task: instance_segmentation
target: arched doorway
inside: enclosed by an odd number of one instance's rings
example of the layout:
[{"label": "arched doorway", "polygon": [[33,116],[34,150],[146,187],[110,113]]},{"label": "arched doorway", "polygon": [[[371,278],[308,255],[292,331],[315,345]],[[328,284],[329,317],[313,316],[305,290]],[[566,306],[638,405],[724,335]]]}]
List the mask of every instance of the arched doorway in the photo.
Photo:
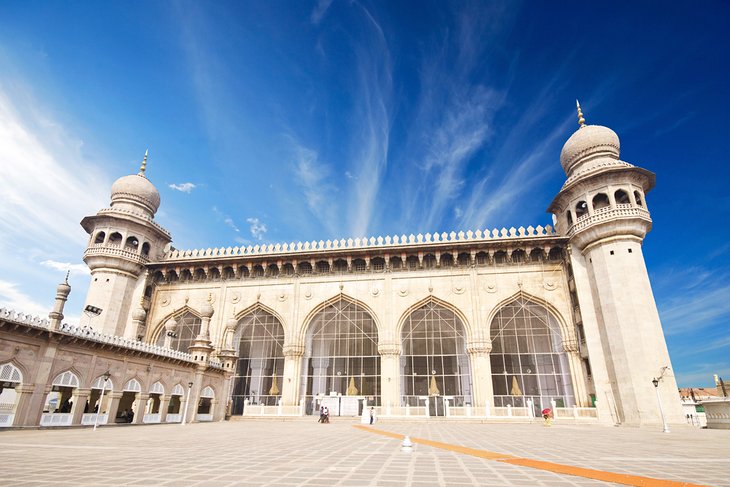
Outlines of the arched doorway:
[{"label": "arched doorway", "polygon": [[306,375],[303,379],[303,393],[306,397],[308,414],[312,414],[323,405],[328,407],[331,415],[356,416],[361,413],[362,399],[367,399],[369,404],[380,405],[380,358],[378,350],[378,332],[374,319],[364,307],[343,297],[327,305],[314,315],[309,325],[305,345],[305,365]]},{"label": "arched doorway", "polygon": [[551,407],[551,401],[555,401],[557,407],[569,407],[575,404],[574,396],[567,358],[562,346],[562,336],[557,319],[547,308],[524,297],[520,296],[500,309],[492,320],[490,331],[492,350],[490,355],[495,406],[500,407],[510,406],[523,407],[528,406],[528,398],[532,403],[534,409],[538,415],[542,409]]},{"label": "arched doorway", "polygon": [[211,386],[206,386],[201,392],[195,419],[202,422],[213,420],[213,402],[215,398],[215,394]]},{"label": "arched doorway", "polygon": [[52,389],[47,395],[40,423],[41,426],[69,426],[72,424],[74,403],[73,402],[73,395],[75,391],[79,386],[79,379],[72,371],[66,371],[56,376],[52,383]]},{"label": "arched doorway", "polygon": [[436,301],[430,301],[412,312],[406,319],[403,325],[401,335],[403,356],[401,358],[401,385],[403,406],[423,408],[428,406],[428,416],[443,416],[448,406],[461,407],[472,404],[470,364],[466,348],[465,329],[462,321],[455,312]]},{"label": "arched doorway", "polygon": [[284,342],[284,331],[280,322],[275,316],[261,308],[258,308],[240,318],[234,337],[234,345],[237,351],[238,358],[233,379],[232,406],[232,414],[237,415],[243,414],[246,399],[251,404],[261,404],[274,407],[280,397],[284,364],[283,346]]},{"label": "arched doorway", "polygon": [[[110,393],[113,392],[113,382],[108,376],[102,375],[95,379],[91,386],[91,390],[82,418],[82,424],[87,425],[103,425],[108,423],[108,412],[111,402],[111,397]],[[102,399],[102,391],[104,395]]]},{"label": "arched doorway", "polygon": [[0,366],[0,427],[9,427],[13,425],[18,401],[18,395],[15,388],[21,385],[23,381],[23,377],[22,373],[16,366],[11,363],[7,363]]},{"label": "arched doorway", "polygon": [[133,378],[126,383],[123,389],[123,393],[120,399],[117,412],[116,423],[133,423],[135,414],[139,413],[136,403],[137,398],[142,389],[140,383],[137,379]]},{"label": "arched doorway", "polygon": [[161,382],[157,381],[151,386],[148,399],[145,408],[145,413],[143,419],[143,423],[161,423],[161,406],[163,397],[165,393],[164,387]]},{"label": "arched doorway", "polygon": [[168,406],[167,413],[165,418],[165,422],[170,423],[177,423],[181,422],[182,418],[181,410],[182,398],[184,394],[184,390],[181,384],[176,384],[173,388],[171,392],[170,402]]}]

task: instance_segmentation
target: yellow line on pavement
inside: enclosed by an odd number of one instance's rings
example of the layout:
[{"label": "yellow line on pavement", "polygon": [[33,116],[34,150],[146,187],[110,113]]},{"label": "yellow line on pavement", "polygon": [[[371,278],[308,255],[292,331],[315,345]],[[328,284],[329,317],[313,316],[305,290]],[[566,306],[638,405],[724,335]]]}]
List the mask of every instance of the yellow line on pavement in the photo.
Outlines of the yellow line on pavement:
[{"label": "yellow line on pavement", "polygon": [[[413,443],[421,444],[437,448],[510,464],[558,473],[625,485],[647,487],[704,487],[703,485],[681,482],[603,471],[517,457],[511,455],[483,450],[418,438],[410,438]],[[401,440],[405,438],[405,435],[398,434],[368,426],[354,425],[355,428]]]}]

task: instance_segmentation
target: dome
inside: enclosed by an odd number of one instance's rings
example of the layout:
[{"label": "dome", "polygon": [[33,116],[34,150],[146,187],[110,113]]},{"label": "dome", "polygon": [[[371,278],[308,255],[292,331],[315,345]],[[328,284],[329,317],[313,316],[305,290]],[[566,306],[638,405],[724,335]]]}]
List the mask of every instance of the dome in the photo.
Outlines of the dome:
[{"label": "dome", "polygon": [[58,295],[62,295],[67,296],[70,294],[71,288],[67,281],[63,283],[59,284],[56,291]]},{"label": "dome", "polygon": [[214,314],[214,310],[210,303],[211,302],[205,302],[202,306],[200,312],[201,316],[205,318],[210,318]]},{"label": "dome", "polygon": [[176,329],[178,323],[177,322],[174,316],[172,316],[166,323],[164,326],[166,331],[169,332],[174,332]]},{"label": "dome", "polygon": [[142,174],[134,174],[119,178],[112,186],[111,202],[113,207],[115,203],[130,203],[136,206],[142,206],[153,214],[156,212],[160,204],[160,196],[158,191],[152,183]]},{"label": "dome", "polygon": [[580,128],[566,141],[561,152],[560,161],[566,175],[570,176],[571,171],[581,162],[603,156],[613,159],[618,159],[620,155],[620,142],[616,133],[609,128],[597,125],[585,125]]},{"label": "dome", "polygon": [[144,321],[146,317],[146,311],[142,308],[140,307],[135,309],[132,313],[132,319],[135,321]]},{"label": "dome", "polygon": [[236,328],[238,324],[238,320],[234,317],[228,320],[226,327],[229,330],[234,331]]}]

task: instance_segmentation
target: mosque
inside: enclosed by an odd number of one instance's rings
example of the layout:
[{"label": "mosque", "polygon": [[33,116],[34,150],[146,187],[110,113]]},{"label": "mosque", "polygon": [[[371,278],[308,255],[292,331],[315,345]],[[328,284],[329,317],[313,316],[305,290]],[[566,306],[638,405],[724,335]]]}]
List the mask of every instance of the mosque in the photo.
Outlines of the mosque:
[{"label": "mosque", "polygon": [[52,426],[215,421],[238,416],[307,416],[326,405],[335,416],[358,416],[373,406],[381,418],[528,420],[551,408],[556,421],[591,422],[637,426],[685,422],[665,340],[642,253],[642,240],[652,226],[646,196],[655,184],[655,174],[621,160],[619,137],[610,128],[586,124],[578,106],[579,128],[568,138],[559,157],[567,179],[547,209],[554,224],[502,229],[182,250],[171,247],[172,236],[153,219],[160,205],[160,195],[146,174],[146,154],[138,174],[121,177],[111,186],[111,205],[80,221],[90,240],[82,258],[92,272],[81,325],[63,324],[63,307],[71,289],[67,282],[58,285],[55,307],[46,320],[0,309],[0,426]]}]

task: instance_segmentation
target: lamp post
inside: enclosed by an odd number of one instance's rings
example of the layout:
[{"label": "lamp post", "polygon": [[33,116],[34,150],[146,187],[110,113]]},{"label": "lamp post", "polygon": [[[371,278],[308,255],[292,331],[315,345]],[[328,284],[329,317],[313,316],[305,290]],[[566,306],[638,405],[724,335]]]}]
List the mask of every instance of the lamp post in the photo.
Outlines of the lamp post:
[{"label": "lamp post", "polygon": [[99,405],[95,417],[93,432],[97,429],[99,414],[101,413],[103,406],[103,401],[106,385],[111,375],[109,371],[106,371],[103,375],[104,380],[100,397],[99,401]]},{"label": "lamp post", "polygon": [[664,415],[663,409],[658,388],[660,380],[659,378],[654,378],[651,383],[654,385],[657,397],[658,404],[661,417],[663,426],[663,433],[670,433],[670,431]]},{"label": "lamp post", "polygon": [[186,424],[187,414],[188,409],[190,405],[190,395],[193,384],[192,380],[191,382],[187,383],[189,387],[187,393],[187,397],[181,425],[185,425]]}]

